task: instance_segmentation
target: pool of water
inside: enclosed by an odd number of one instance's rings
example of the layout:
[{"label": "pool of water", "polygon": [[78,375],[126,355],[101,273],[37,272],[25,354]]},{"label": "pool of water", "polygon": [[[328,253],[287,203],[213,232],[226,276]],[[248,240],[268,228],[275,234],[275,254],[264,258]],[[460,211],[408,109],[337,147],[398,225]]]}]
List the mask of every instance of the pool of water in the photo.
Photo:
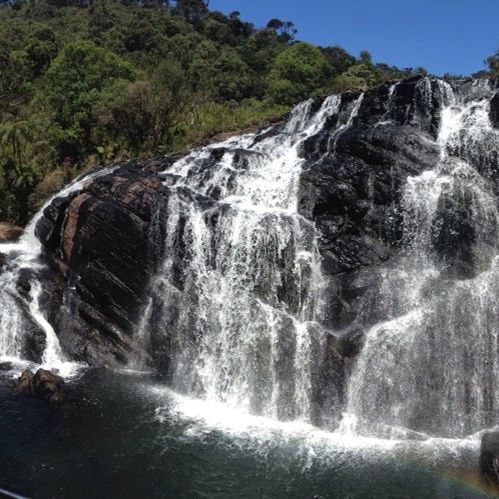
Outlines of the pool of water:
[{"label": "pool of water", "polygon": [[478,439],[460,440],[397,441],[364,439],[345,434],[339,435],[319,430],[304,424],[282,423],[239,413],[220,404],[210,404],[175,394],[151,374],[100,370],[81,371],[66,387],[67,403],[57,407],[16,394],[12,388],[14,371],[0,373],[0,487],[27,497],[102,498],[106,497],[137,498],[155,497],[178,498],[360,498],[368,497],[463,498],[493,497],[494,493],[486,490],[477,477]]}]

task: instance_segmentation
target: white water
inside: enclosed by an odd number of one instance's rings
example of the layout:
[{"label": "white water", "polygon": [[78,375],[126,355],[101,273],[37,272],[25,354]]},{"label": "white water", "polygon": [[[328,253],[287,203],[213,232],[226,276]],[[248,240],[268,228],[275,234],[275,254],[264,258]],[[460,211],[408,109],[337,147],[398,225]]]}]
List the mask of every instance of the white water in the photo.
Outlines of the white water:
[{"label": "white water", "polygon": [[167,425],[177,422],[183,428],[181,437],[185,440],[202,441],[206,439],[213,439],[213,435],[220,432],[242,451],[258,453],[264,459],[276,449],[284,450],[288,454],[302,463],[304,473],[310,468],[320,466],[326,469],[330,467],[357,470],[361,469],[364,463],[376,463],[380,465],[385,460],[407,463],[413,462],[417,468],[428,466],[446,469],[473,469],[480,445],[477,437],[459,440],[412,435],[408,441],[407,432],[403,429],[397,434],[394,428],[390,438],[374,438],[344,431],[333,432],[321,429],[300,420],[284,422],[273,418],[248,414],[246,411],[229,406],[225,403],[183,396],[169,389],[155,386],[146,386],[146,391],[158,400],[160,406],[156,411],[156,418]]}]

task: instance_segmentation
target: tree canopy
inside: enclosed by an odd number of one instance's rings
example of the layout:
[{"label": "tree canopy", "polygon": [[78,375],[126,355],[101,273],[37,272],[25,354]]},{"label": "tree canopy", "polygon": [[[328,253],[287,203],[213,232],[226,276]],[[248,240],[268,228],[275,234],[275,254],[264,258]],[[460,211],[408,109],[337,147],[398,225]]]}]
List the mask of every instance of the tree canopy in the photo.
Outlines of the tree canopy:
[{"label": "tree canopy", "polygon": [[[74,173],[101,163],[178,151],[201,143],[217,133],[276,121],[295,103],[312,95],[340,90],[364,88],[419,72],[373,62],[367,50],[356,57],[338,46],[320,47],[296,40],[297,30],[291,21],[273,18],[261,28],[243,20],[238,11],[227,14],[210,10],[207,0],[22,0],[0,1],[0,120],[0,219],[11,219],[23,224],[48,195],[61,187],[64,179],[62,163],[73,165]],[[489,59],[490,70],[497,72],[497,54]]]}]

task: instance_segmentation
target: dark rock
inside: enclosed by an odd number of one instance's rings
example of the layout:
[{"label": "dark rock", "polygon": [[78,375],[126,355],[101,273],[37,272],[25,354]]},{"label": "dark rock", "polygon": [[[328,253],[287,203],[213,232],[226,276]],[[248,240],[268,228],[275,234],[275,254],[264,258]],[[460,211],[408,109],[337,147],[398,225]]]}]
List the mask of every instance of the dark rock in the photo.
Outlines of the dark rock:
[{"label": "dark rock", "polygon": [[23,268],[17,281],[17,290],[22,297],[29,300],[29,297],[31,289],[31,276],[28,270]]},{"label": "dark rock", "polygon": [[495,485],[499,485],[499,432],[488,432],[483,434],[481,442],[480,457],[479,466],[480,464],[480,471],[483,477],[489,482]]},{"label": "dark rock", "polygon": [[492,123],[495,128],[499,129],[499,91],[497,91],[493,97],[490,102],[490,118]]},{"label": "dark rock", "polygon": [[0,371],[9,371],[13,369],[13,364],[10,362],[0,362]]},{"label": "dark rock", "polygon": [[64,382],[62,378],[54,374],[50,371],[39,368],[33,378],[33,387],[35,396],[53,403],[62,403],[64,399]]},{"label": "dark rock", "polygon": [[[54,270],[51,313],[50,319],[59,333],[65,350],[69,350],[74,358],[93,363],[123,363],[130,348],[130,339],[136,327],[139,312],[144,302],[147,286],[154,272],[158,252],[152,247],[149,235],[149,228],[161,197],[165,195],[161,181],[155,173],[145,173],[130,164],[116,170],[113,174],[96,179],[81,191],[66,198],[57,198],[45,209],[44,214],[37,226],[36,232],[50,258]],[[70,314],[74,314],[74,319],[70,320]]]},{"label": "dark rock", "polygon": [[457,279],[465,279],[472,278],[489,268],[496,253],[496,243],[498,229],[493,207],[480,211],[476,205],[474,190],[479,180],[465,171],[453,183],[451,188],[441,194],[432,228],[432,242],[435,249],[437,258],[442,265],[446,276]]},{"label": "dark rock", "polygon": [[34,396],[34,376],[31,370],[25,370],[19,378],[18,383],[18,388],[19,392],[29,396]]},{"label": "dark rock", "polygon": [[345,333],[341,338],[339,343],[340,349],[342,356],[348,358],[355,357],[359,354],[363,347],[365,343],[365,333],[363,329],[359,327],[353,328]]},{"label": "dark rock", "polygon": [[38,363],[42,361],[43,352],[44,352],[46,344],[46,335],[42,328],[36,323],[26,316],[22,327],[24,328],[22,354],[22,358]]}]

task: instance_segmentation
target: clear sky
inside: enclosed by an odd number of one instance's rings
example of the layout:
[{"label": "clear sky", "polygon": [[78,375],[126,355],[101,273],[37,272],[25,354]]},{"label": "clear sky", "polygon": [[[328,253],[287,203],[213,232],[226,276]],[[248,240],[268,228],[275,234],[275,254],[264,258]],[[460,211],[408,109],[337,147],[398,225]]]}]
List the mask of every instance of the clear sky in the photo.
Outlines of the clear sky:
[{"label": "clear sky", "polygon": [[338,44],[356,56],[363,49],[369,50],[375,62],[384,62],[401,67],[413,67],[422,66],[432,73],[439,75],[446,73],[459,74],[469,74],[484,68],[483,60],[499,47],[499,0],[210,0],[210,9],[228,13],[236,10],[241,12],[241,17],[261,27],[270,19],[276,17],[285,21],[292,21],[298,29],[297,39],[325,46]]}]

